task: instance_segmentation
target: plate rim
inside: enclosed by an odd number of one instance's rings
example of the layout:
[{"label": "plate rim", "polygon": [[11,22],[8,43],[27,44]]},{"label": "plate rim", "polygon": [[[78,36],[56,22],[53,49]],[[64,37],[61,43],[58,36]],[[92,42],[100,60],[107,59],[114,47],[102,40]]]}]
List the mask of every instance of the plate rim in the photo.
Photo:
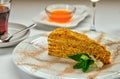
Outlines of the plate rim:
[{"label": "plate rim", "polygon": [[[25,35],[20,38],[20,39],[9,42],[5,43],[1,43],[0,45],[0,48],[8,47],[13,46],[25,39],[30,35],[31,30],[29,29],[27,30],[26,31]],[[26,25],[18,23],[13,22],[9,22],[10,25],[16,25],[20,26],[18,25],[22,26],[27,27]],[[8,26],[9,26],[9,25],[8,24]]]}]

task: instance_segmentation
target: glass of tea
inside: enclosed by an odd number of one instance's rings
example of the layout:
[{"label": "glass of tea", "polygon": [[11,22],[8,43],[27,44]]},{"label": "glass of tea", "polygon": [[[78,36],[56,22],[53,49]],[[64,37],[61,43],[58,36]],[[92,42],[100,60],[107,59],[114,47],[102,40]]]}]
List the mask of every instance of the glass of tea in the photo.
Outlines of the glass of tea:
[{"label": "glass of tea", "polygon": [[10,12],[11,0],[0,0],[0,39],[5,38],[8,36],[8,21]]},{"label": "glass of tea", "polygon": [[48,16],[48,21],[51,22],[62,23],[66,23],[70,22],[71,19],[76,10],[76,8],[71,5],[65,4],[52,4],[54,5],[50,5],[45,8],[45,10]]}]

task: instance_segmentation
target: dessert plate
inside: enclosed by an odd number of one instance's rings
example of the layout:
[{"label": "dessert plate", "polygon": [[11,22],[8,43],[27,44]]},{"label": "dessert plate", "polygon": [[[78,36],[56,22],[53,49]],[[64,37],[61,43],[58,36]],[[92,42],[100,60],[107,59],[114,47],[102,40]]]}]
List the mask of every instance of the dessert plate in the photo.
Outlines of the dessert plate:
[{"label": "dessert plate", "polygon": [[39,25],[42,24],[49,25],[55,27],[68,27],[68,28],[77,26],[79,22],[83,21],[89,14],[90,12],[89,13],[90,9],[86,6],[82,5],[72,5],[76,7],[76,11],[74,15],[73,16],[72,20],[68,23],[66,23],[62,24],[53,22],[49,22],[48,19],[47,15],[45,11],[42,11],[39,15],[34,18],[33,17],[33,21]]},{"label": "dessert plate", "polygon": [[29,38],[25,40],[18,45],[16,47],[13,52],[12,57],[13,55],[13,61],[16,66],[21,70],[28,74],[41,78],[50,79],[111,79],[120,77],[120,42],[120,38],[116,36],[108,35],[110,34],[102,33],[85,31],[81,33],[84,33],[90,37],[91,38],[96,40],[97,41],[102,43],[107,46],[112,50],[111,55],[112,53],[112,58],[114,58],[114,61],[109,65],[107,65],[102,68],[98,70],[94,70],[86,73],[83,73],[80,69],[76,70],[72,68],[74,61],[70,59],[61,58],[52,56],[49,56],[48,53],[47,46],[48,48],[47,38],[48,34],[40,34]]},{"label": "dessert plate", "polygon": [[[0,43],[0,47],[7,47],[12,46],[17,44],[29,36],[30,32],[30,30],[26,30],[26,31],[20,33],[16,35],[8,42],[4,43]],[[27,27],[27,26],[17,23],[9,23],[8,26],[8,33],[11,34],[12,34],[18,31]]]}]

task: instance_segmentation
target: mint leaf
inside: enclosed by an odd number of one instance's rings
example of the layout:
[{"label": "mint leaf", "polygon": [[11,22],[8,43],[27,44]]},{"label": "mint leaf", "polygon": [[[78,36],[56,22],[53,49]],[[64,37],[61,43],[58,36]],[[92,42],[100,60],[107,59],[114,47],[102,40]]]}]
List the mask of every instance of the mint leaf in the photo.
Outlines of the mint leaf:
[{"label": "mint leaf", "polygon": [[81,58],[82,54],[78,54],[72,55],[73,54],[68,54],[67,56],[72,59],[76,61],[79,61]]},{"label": "mint leaf", "polygon": [[89,66],[88,61],[85,60],[84,62],[84,66],[82,67],[82,71],[85,72],[88,70]]},{"label": "mint leaf", "polygon": [[72,67],[75,69],[82,69],[83,72],[85,72],[89,69],[90,65],[94,64],[94,60],[92,60],[90,56],[87,54],[73,54],[75,55],[70,54],[66,56],[68,56],[68,57],[78,62]]},{"label": "mint leaf", "polygon": [[82,69],[83,72],[85,72],[89,69],[90,65],[94,64],[94,61],[90,59],[86,61],[84,61],[85,63],[84,67]]},{"label": "mint leaf", "polygon": [[94,61],[91,59],[89,61],[88,59],[89,62],[87,63],[91,65],[94,64]]},{"label": "mint leaf", "polygon": [[84,64],[83,60],[80,60],[78,63],[73,66],[74,69],[78,69],[83,68]]},{"label": "mint leaf", "polygon": [[82,54],[80,58],[84,60],[87,60],[91,58],[87,55],[89,54]]}]

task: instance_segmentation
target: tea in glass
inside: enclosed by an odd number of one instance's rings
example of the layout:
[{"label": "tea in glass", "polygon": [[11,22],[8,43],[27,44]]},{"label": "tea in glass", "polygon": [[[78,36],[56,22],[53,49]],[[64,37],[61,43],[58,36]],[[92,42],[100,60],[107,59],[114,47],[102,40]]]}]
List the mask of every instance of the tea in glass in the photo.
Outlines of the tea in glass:
[{"label": "tea in glass", "polygon": [[0,39],[2,39],[2,37],[7,35],[8,31],[8,22],[10,11],[10,4],[11,0],[0,0]]}]

